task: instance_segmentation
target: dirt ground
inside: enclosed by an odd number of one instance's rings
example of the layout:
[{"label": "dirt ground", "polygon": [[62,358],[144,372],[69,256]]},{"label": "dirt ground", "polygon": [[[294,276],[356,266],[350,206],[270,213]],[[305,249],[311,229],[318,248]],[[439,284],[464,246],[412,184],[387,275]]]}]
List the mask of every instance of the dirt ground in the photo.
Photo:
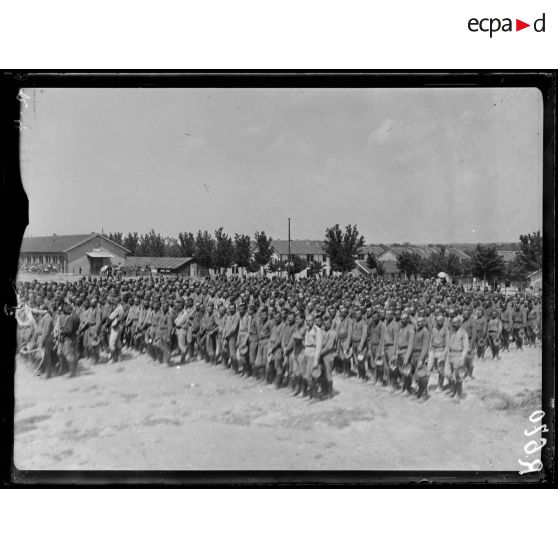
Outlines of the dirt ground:
[{"label": "dirt ground", "polygon": [[468,397],[460,402],[434,393],[425,404],[353,378],[334,377],[335,398],[315,403],[292,397],[287,389],[278,390],[235,375],[232,371],[198,362],[169,368],[153,363],[147,356],[126,355],[122,362],[92,366],[81,360],[77,378],[64,376],[47,379],[33,375],[27,363],[18,361],[16,376],[16,397],[14,462],[19,469],[92,470],[112,469],[167,470],[303,469],[318,470],[519,470],[518,459],[524,459],[525,429],[533,429],[527,417],[541,406],[541,351],[540,347],[504,353],[500,361],[486,360],[475,364],[475,379],[463,385]]}]

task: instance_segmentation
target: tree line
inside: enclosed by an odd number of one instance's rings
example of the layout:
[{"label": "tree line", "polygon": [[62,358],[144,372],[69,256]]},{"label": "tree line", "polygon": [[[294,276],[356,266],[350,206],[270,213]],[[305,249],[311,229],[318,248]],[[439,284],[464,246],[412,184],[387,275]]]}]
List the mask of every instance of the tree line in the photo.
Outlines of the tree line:
[{"label": "tree line", "polygon": [[255,232],[253,242],[250,236],[241,234],[236,234],[232,237],[224,232],[222,226],[212,234],[206,230],[195,233],[187,232],[180,232],[177,238],[162,235],[152,230],[148,234],[129,233],[125,235],[119,232],[106,234],[107,238],[121,245],[130,251],[130,255],[144,257],[194,257],[199,264],[209,269],[225,269],[236,265],[254,271],[269,263],[274,251],[271,238],[263,231]]},{"label": "tree line", "polygon": [[410,276],[432,277],[442,270],[452,276],[472,276],[491,281],[498,279],[513,281],[524,281],[530,273],[542,268],[542,239],[540,231],[524,235],[520,235],[520,249],[513,260],[506,262],[502,255],[498,254],[497,245],[482,245],[478,244],[474,250],[468,253],[470,259],[460,260],[455,254],[448,252],[444,246],[426,257],[408,250],[403,250],[397,257],[397,263],[400,270]]},{"label": "tree line", "polygon": [[[221,226],[212,234],[208,231],[180,232],[177,238],[164,236],[152,230],[146,234],[116,232],[105,235],[111,240],[127,248],[133,256],[194,257],[199,264],[209,269],[225,269],[236,265],[253,272],[265,267],[271,272],[285,271],[294,274],[306,269],[309,276],[323,272],[323,264],[315,261],[308,262],[297,254],[292,254],[289,262],[273,259],[274,249],[272,243],[273,239],[263,231],[257,231],[252,238],[248,235],[240,234],[228,235]],[[435,277],[441,270],[452,276],[473,276],[491,281],[495,279],[524,280],[528,274],[542,268],[542,238],[539,231],[520,236],[520,250],[512,262],[507,262],[498,254],[497,245],[479,245],[467,254],[471,257],[463,261],[441,244],[437,250],[424,257],[410,249],[401,251],[397,257],[397,264],[400,271],[408,276]],[[347,224],[343,230],[338,223],[325,229],[323,250],[329,258],[332,271],[348,272],[355,268],[356,261],[360,259],[365,242],[356,225]],[[386,272],[382,263],[372,251],[366,255],[366,265],[380,276]],[[404,242],[403,248],[411,245]]]}]

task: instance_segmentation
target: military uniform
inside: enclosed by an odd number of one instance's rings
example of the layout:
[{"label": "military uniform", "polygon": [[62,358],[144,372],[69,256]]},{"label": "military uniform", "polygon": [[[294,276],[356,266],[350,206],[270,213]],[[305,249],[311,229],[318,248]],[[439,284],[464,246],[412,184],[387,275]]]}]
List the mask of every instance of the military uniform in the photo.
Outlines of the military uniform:
[{"label": "military uniform", "polygon": [[464,363],[469,349],[467,333],[460,327],[456,330],[452,329],[448,334],[447,343],[447,353],[445,365],[445,374],[450,383],[451,391],[450,395],[462,396],[462,383],[465,373]]}]

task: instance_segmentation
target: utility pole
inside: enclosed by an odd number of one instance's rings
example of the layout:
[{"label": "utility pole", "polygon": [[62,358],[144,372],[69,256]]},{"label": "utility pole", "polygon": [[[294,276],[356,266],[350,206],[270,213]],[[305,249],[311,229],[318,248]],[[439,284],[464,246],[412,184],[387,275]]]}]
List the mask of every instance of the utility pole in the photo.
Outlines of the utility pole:
[{"label": "utility pole", "polygon": [[288,221],[288,263],[287,261],[288,276],[290,279],[291,273],[291,244],[290,227],[291,219],[289,216]]}]

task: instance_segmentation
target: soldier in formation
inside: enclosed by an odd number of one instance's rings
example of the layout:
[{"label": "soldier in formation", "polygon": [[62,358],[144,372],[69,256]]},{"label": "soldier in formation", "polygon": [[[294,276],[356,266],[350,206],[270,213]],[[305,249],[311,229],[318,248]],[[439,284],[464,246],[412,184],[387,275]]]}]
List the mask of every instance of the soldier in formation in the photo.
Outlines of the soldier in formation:
[{"label": "soldier in formation", "polygon": [[19,325],[18,341],[23,359],[41,357],[40,373],[47,379],[54,374],[76,375],[78,359],[87,359],[92,365],[119,360],[124,347],[131,355],[143,355],[169,367],[199,360],[225,367],[238,374],[316,401],[334,396],[333,383],[335,374],[367,381],[423,402],[428,400],[431,375],[437,377],[437,391],[459,399],[465,396],[462,383],[473,378],[474,360],[484,360],[487,347],[495,360],[514,343],[516,351],[535,346],[541,337],[541,297],[522,292],[513,296],[485,291],[464,292],[460,287],[427,280],[399,280],[380,277],[369,278],[343,275],[290,281],[283,278],[210,276],[202,279],[173,277],[145,278],[91,277],[65,283],[35,281],[17,284],[20,301],[16,316]]}]

